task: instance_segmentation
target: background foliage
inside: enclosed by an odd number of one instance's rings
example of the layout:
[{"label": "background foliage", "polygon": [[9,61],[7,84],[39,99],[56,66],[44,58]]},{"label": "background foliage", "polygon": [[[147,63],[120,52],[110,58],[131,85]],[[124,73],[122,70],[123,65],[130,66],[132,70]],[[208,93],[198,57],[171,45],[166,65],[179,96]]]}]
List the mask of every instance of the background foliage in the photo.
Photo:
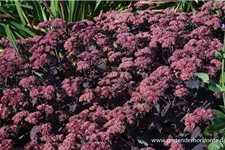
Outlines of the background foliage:
[{"label": "background foliage", "polygon": [[5,0],[7,1],[0,1],[0,38],[3,37],[8,36],[14,39],[18,39],[18,38],[22,39],[26,37],[38,35],[42,32],[36,25],[41,22],[54,19],[55,18],[60,18],[65,20],[68,22],[73,22],[85,19],[91,19],[95,16],[103,12],[111,10],[119,10],[124,9],[132,2],[128,1],[103,1],[99,0],[95,1],[62,1],[58,0],[50,1],[24,1],[18,0],[20,1]]},{"label": "background foliage", "polygon": [[[68,22],[73,22],[85,19],[91,19],[95,16],[100,14],[100,13],[112,10],[116,10],[118,11],[125,10],[132,6],[133,3],[130,1],[104,1],[100,0],[94,1],[62,1],[58,0],[50,1],[24,1],[20,0],[16,1],[12,0],[7,0],[3,1],[0,1],[0,38],[7,36],[13,41],[16,39],[22,39],[30,36],[34,36],[42,34],[43,30],[39,29],[36,25],[41,22],[54,19],[55,18],[60,18],[65,20]],[[196,0],[194,1],[184,1],[186,0],[178,1],[166,1],[158,0],[154,1],[152,0],[147,1],[140,1],[139,5],[143,5],[143,9],[151,9],[155,11],[162,11],[166,8],[174,8],[175,10],[179,9],[185,12],[193,12],[195,13],[199,11],[198,8],[205,2]]]},{"label": "background foliage", "polygon": [[142,4],[144,5],[143,8],[150,8],[156,11],[162,11],[166,8],[172,8],[176,10],[178,10],[178,9],[184,12],[191,12],[195,13],[199,11],[199,7],[203,5],[206,2],[203,0],[199,1],[199,0],[192,1],[180,0],[181,1],[173,0],[155,0],[143,1],[145,0],[137,2],[141,5]]}]

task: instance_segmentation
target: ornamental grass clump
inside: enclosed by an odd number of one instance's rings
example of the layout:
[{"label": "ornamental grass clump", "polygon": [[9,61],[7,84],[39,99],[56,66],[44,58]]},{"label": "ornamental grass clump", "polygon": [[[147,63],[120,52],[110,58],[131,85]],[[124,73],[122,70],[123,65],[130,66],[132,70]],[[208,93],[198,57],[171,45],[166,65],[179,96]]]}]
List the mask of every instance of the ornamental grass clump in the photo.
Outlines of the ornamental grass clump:
[{"label": "ornamental grass clump", "polygon": [[[200,12],[195,15],[189,13],[177,12],[167,9],[162,13],[157,13],[146,10],[136,13],[111,11],[95,17],[93,21],[86,20],[69,24],[59,19],[41,23],[37,26],[48,31],[45,35],[16,41],[17,53],[6,37],[0,41],[3,48],[0,58],[0,140],[0,148],[5,150],[18,149],[30,150],[34,149],[39,150],[74,150],[78,149],[85,150],[102,150],[126,148],[161,149],[169,147],[174,150],[195,147],[186,143],[153,143],[150,139],[159,138],[189,138],[195,129],[204,128],[210,118],[214,116],[209,107],[213,107],[215,103],[221,103],[222,99],[214,97],[215,93],[209,91],[201,85],[199,80],[193,74],[197,72],[204,72],[209,74],[212,78],[216,78],[221,67],[221,62],[213,55],[222,48],[221,20],[222,16],[215,14],[211,7],[214,3],[208,2],[202,7]],[[189,123],[193,116],[196,124]],[[201,112],[207,112],[206,118]],[[204,117],[195,119],[198,115]],[[186,113],[191,115],[185,117]]]}]

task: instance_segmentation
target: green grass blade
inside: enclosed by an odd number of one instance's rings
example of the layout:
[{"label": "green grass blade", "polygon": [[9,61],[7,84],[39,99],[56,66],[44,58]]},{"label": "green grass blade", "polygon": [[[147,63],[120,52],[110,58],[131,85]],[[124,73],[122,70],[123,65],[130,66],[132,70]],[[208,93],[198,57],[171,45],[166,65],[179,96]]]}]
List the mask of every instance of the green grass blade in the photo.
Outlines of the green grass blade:
[{"label": "green grass blade", "polygon": [[79,11],[79,15],[78,16],[77,21],[82,20],[84,19],[86,15],[86,10],[88,9],[85,9],[89,7],[87,7],[88,5],[89,4],[85,1],[82,1]]},{"label": "green grass blade", "polygon": [[21,31],[19,34],[17,31],[14,31],[14,33],[16,36],[17,37],[20,39],[24,39],[25,36],[21,35]]},{"label": "green grass blade", "polygon": [[78,16],[78,7],[80,3],[78,2],[80,1],[76,1],[75,10],[74,9],[75,13],[74,11],[74,16],[72,21],[77,21],[78,19],[77,20]]},{"label": "green grass blade", "polygon": [[19,29],[25,32],[29,35],[32,36],[36,36],[36,34],[30,30],[30,29],[25,27],[22,25],[15,22],[10,22],[11,26],[12,25],[17,29]]},{"label": "green grass blade", "polygon": [[22,13],[23,10],[22,9],[20,5],[20,2],[16,0],[15,2],[18,14],[23,25],[27,24],[26,23],[26,21]]},{"label": "green grass blade", "polygon": [[[22,4],[20,3],[21,8],[33,9],[33,7],[29,5]],[[7,4],[8,8],[9,7],[15,6],[16,8],[16,4]],[[0,4],[0,6],[1,6],[1,5]]]},{"label": "green grass blade", "polygon": [[58,0],[53,0],[55,1],[50,1],[50,9],[52,12],[54,16],[58,18],[59,16],[59,4]]},{"label": "green grass blade", "polygon": [[95,5],[94,12],[96,12],[102,3],[102,1],[101,0],[97,0]]},{"label": "green grass blade", "polygon": [[3,30],[0,30],[0,36],[1,36],[0,38],[1,40],[1,37],[5,37],[6,34],[4,28],[5,24],[4,23],[0,23],[0,28]]},{"label": "green grass blade", "polygon": [[33,4],[35,9],[34,10],[37,16],[35,17],[37,21],[38,20],[40,22],[47,21],[47,16],[43,8],[44,6],[41,5],[40,2],[36,1],[32,1],[32,5]]},{"label": "green grass blade", "polygon": [[17,20],[12,14],[11,16],[11,12],[7,10],[2,7],[0,7],[0,12],[2,12],[2,13],[7,15],[12,18],[12,19]]},{"label": "green grass blade", "polygon": [[73,21],[74,16],[73,18],[74,12],[76,8],[77,1],[68,1],[69,4],[68,15],[69,16],[68,19],[69,22],[73,22],[74,20]]},{"label": "green grass blade", "polygon": [[15,52],[19,52],[15,44],[15,38],[12,33],[10,29],[9,25],[5,25],[5,29],[7,36],[9,40],[12,45],[12,47],[17,51]]}]

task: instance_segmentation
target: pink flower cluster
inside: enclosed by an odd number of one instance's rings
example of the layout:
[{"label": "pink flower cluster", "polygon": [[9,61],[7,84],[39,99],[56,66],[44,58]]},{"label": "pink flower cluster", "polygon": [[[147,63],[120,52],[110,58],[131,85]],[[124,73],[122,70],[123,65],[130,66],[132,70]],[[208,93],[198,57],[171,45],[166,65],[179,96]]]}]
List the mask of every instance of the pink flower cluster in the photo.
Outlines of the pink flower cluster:
[{"label": "pink flower cluster", "polygon": [[63,82],[62,80],[62,87],[66,92],[68,96],[75,96],[79,91],[80,84],[83,82],[83,78],[81,77],[75,77],[77,78],[72,79],[74,78],[64,80]]},{"label": "pink flower cluster", "polygon": [[170,147],[170,150],[185,150],[183,146],[180,142],[176,141],[174,141],[174,140],[170,135],[169,137],[164,143],[165,146]]},{"label": "pink flower cluster", "polygon": [[17,124],[24,119],[26,118],[24,117],[27,117],[29,113],[29,111],[24,110],[20,112],[19,112],[12,117],[12,119],[15,125],[16,124]]},{"label": "pink flower cluster", "polygon": [[10,112],[8,108],[7,109],[6,105],[2,104],[0,104],[0,109],[1,107],[0,112],[0,118],[3,119],[7,118],[9,116]]},{"label": "pink flower cluster", "polygon": [[181,98],[185,96],[189,95],[189,90],[185,87],[182,85],[177,85],[175,88],[174,96],[175,95],[177,97]]},{"label": "pink flower cluster", "polygon": [[[172,62],[170,67],[174,70],[176,78],[180,78],[185,81],[190,79],[194,72],[196,72],[201,68],[203,71],[204,69],[208,71],[210,75],[214,75],[216,71],[220,68],[220,64],[219,60],[213,60],[216,65],[209,65],[203,66],[204,62],[208,61],[213,59],[216,51],[221,49],[222,45],[220,41],[217,39],[213,38],[212,33],[207,27],[206,29],[210,32],[210,36],[203,36],[203,39],[191,39],[184,47],[184,49],[175,51],[171,57],[168,60]],[[200,32],[196,35],[204,34],[207,32],[202,29],[198,28],[191,32],[193,33],[196,30]]]},{"label": "pink flower cluster", "polygon": [[160,98],[164,96],[164,91],[169,87],[168,83],[167,83],[170,77],[170,71],[169,67],[165,66],[160,66],[162,67],[159,67],[147,78],[143,80],[140,84],[140,92],[146,100],[151,102],[156,103]]},{"label": "pink flower cluster", "polygon": [[21,89],[17,88],[12,88],[14,89],[7,89],[3,91],[3,95],[1,99],[1,102],[5,104],[9,103],[11,106],[18,105],[23,105],[25,97],[24,93],[22,93]]},{"label": "pink flower cluster", "polygon": [[22,79],[21,80],[19,83],[20,86],[24,88],[32,88],[33,84],[34,86],[36,82],[36,77],[34,76],[30,76]]},{"label": "pink flower cluster", "polygon": [[17,74],[20,73],[18,72],[27,68],[24,66],[25,60],[18,54],[17,54],[13,48],[6,48],[5,50],[1,52],[0,63],[0,68],[1,72],[0,79],[0,85],[2,85],[3,84],[5,79],[6,79],[14,74]]},{"label": "pink flower cluster", "polygon": [[193,131],[196,126],[196,124],[202,122],[203,120],[203,122],[215,116],[215,115],[211,109],[208,109],[198,108],[196,109],[195,109],[193,113],[186,114],[184,118],[185,122],[185,127],[186,125],[185,130],[186,130],[190,132]]},{"label": "pink flower cluster", "polygon": [[111,99],[115,97],[120,96],[122,97],[127,92],[132,89],[132,83],[133,85],[134,81],[132,81],[132,74],[131,76],[130,72],[121,72],[113,71],[108,74],[100,81],[98,83],[99,87],[98,85],[94,90],[96,94],[103,98],[106,98]]}]

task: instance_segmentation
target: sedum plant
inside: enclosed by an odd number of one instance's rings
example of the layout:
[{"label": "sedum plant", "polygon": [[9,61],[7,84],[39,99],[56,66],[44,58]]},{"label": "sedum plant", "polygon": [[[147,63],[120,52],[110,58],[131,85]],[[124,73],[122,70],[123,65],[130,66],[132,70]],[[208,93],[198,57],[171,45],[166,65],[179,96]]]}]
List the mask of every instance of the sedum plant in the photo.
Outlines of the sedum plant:
[{"label": "sedum plant", "polygon": [[[200,78],[201,78],[204,83],[208,84],[208,89],[214,92],[218,92],[222,94],[223,101],[223,105],[219,105],[220,109],[222,109],[222,111],[220,111],[216,109],[213,110],[216,115],[212,120],[212,121],[211,125],[206,128],[204,132],[205,134],[209,134],[216,135],[221,141],[218,140],[210,143],[208,146],[209,150],[223,150],[225,147],[225,142],[223,141],[222,141],[225,137],[225,95],[225,76],[224,72],[225,58],[225,45],[224,43],[223,46],[221,50],[216,52],[215,54],[218,58],[222,59],[221,72],[220,76],[219,81],[218,83],[214,81],[209,78],[208,74],[204,73],[195,73],[196,76]],[[223,23],[222,28],[223,31],[225,27],[225,26]],[[225,44],[225,35],[224,37],[224,42]]]},{"label": "sedum plant", "polygon": [[[186,13],[167,9],[161,13],[144,10],[136,13],[130,11],[126,12],[109,11],[96,17],[91,21],[87,20],[69,23],[61,19],[56,19],[40,23],[37,27],[47,31],[44,35],[14,41],[15,45],[10,44],[10,40],[6,38],[0,39],[0,44],[3,49],[0,56],[0,147],[4,149],[45,150],[72,150],[139,149],[143,150],[164,149],[178,150],[198,148],[200,143],[192,144],[170,141],[171,138],[182,139],[193,137],[197,138],[206,126],[208,121],[215,115],[211,109],[218,103],[214,99],[221,100],[216,93],[210,92],[205,88],[200,88],[200,84],[193,76],[195,72],[207,72],[211,77],[216,76],[221,67],[221,61],[213,55],[223,47],[220,37],[222,20],[220,15],[215,15],[211,8],[213,4],[218,10],[222,10],[220,2],[215,3],[209,2],[200,8],[200,12],[196,14]],[[154,143],[152,139],[165,139],[165,143]]]}]

